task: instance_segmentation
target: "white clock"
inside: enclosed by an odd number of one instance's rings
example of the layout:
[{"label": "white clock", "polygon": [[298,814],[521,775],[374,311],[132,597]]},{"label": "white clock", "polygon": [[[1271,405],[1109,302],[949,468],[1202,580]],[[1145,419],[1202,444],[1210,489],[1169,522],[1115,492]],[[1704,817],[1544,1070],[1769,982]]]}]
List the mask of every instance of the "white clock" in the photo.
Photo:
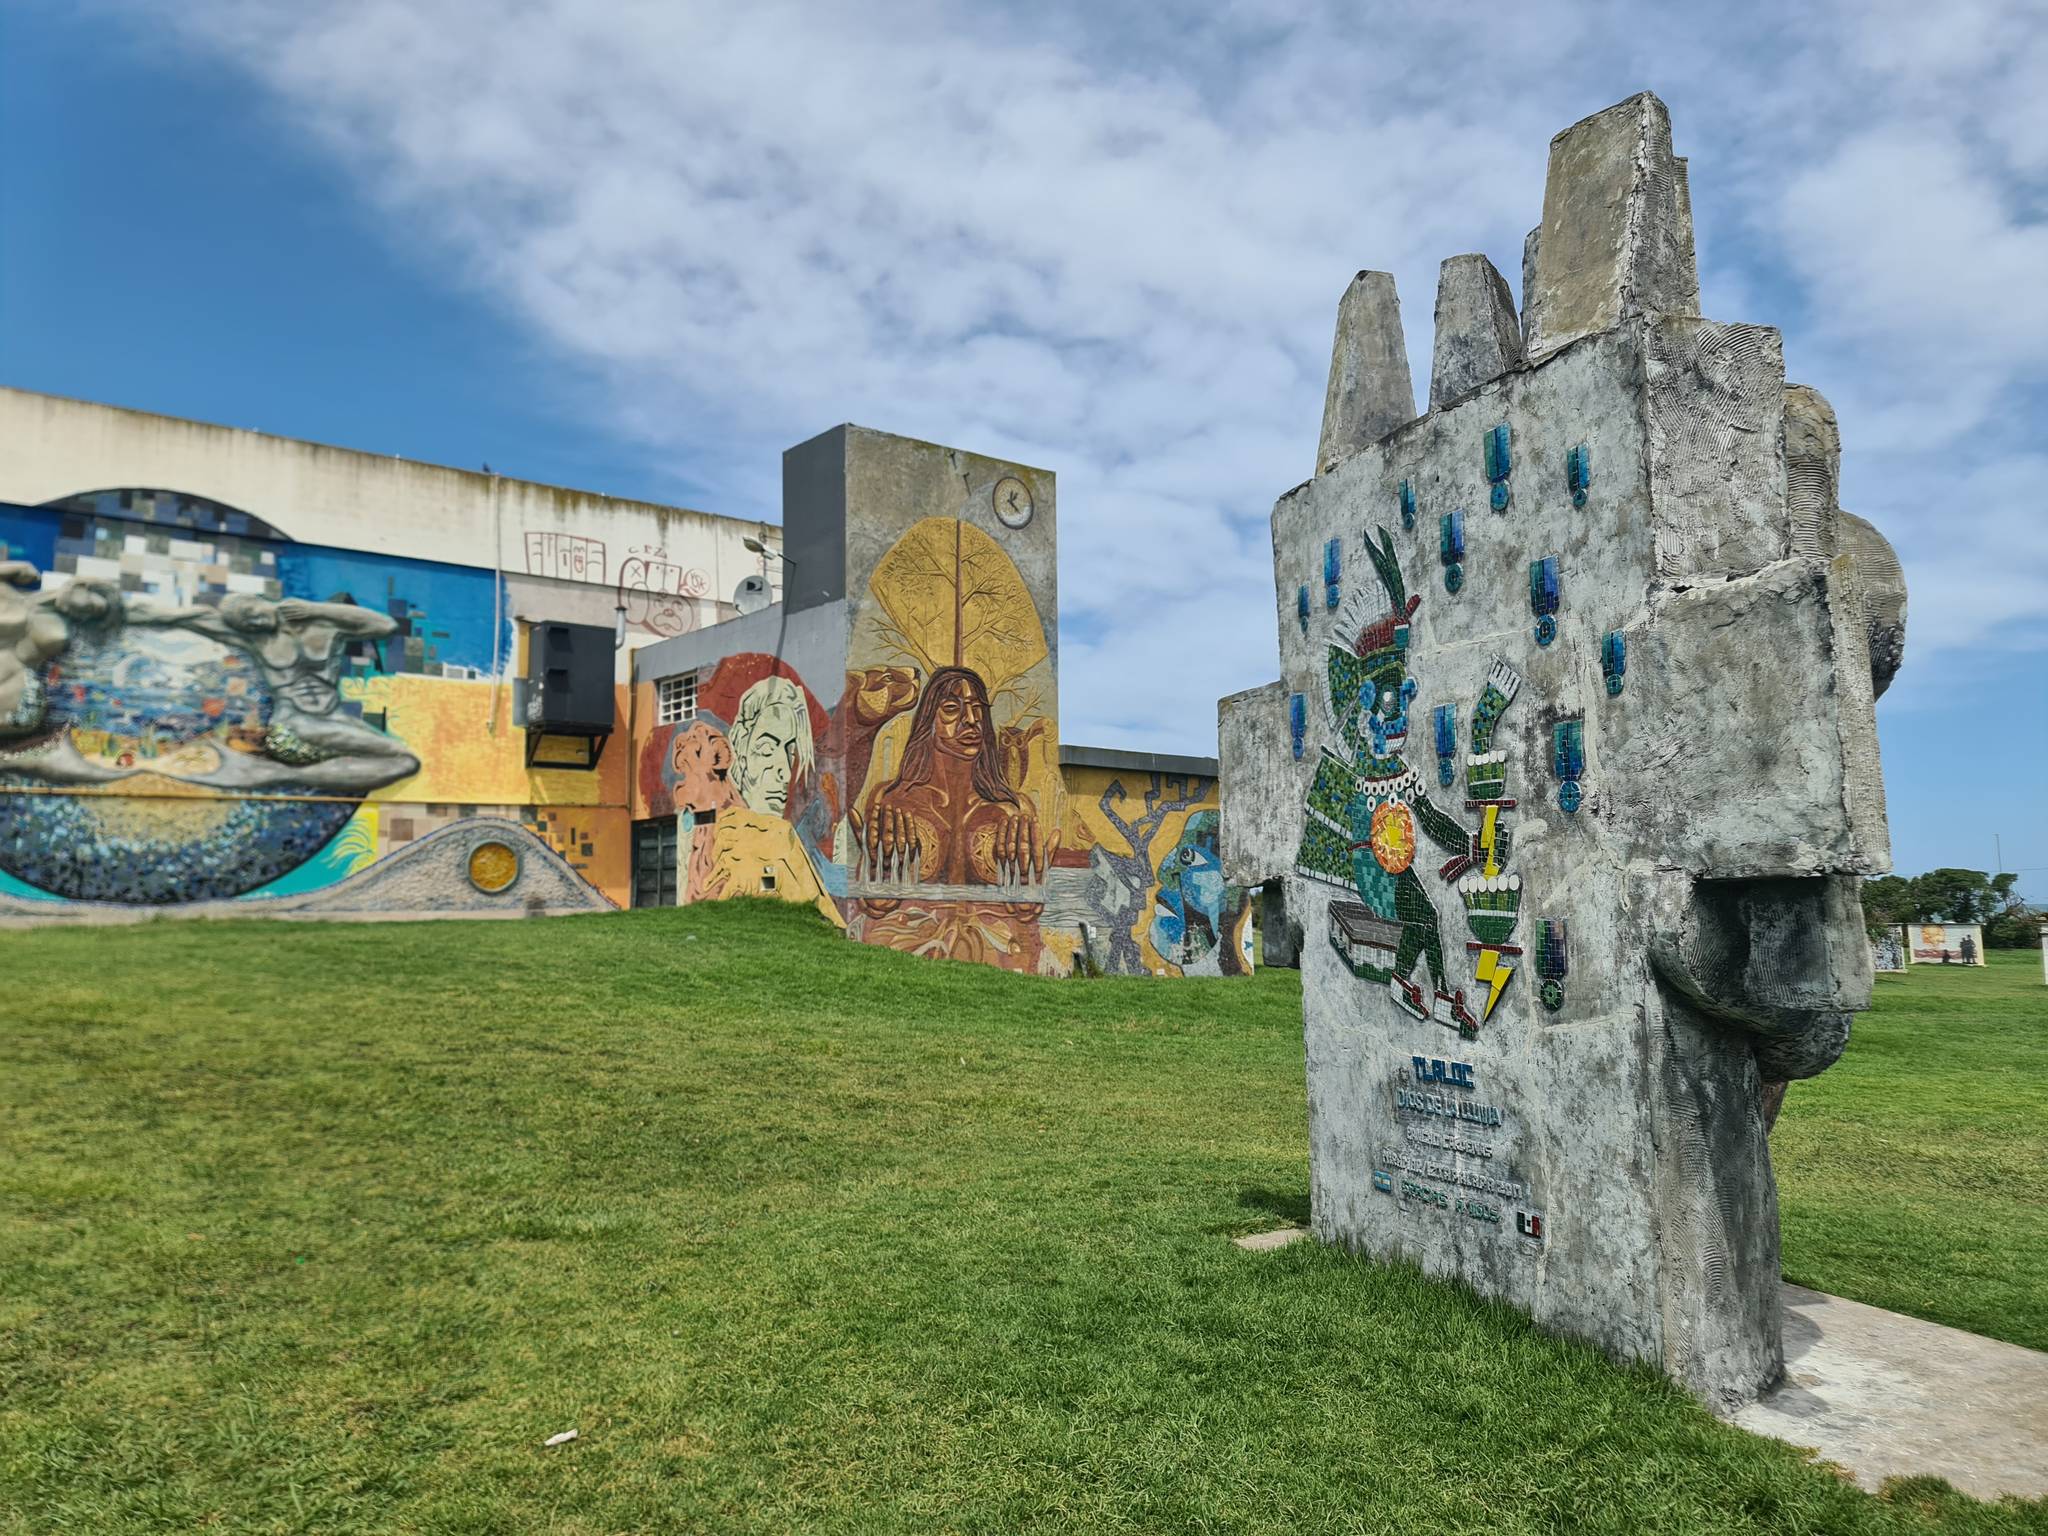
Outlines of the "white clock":
[{"label": "white clock", "polygon": [[1021,529],[1031,520],[1034,508],[1029,488],[1015,476],[1005,476],[995,484],[992,494],[993,509],[1000,522],[1010,529]]}]

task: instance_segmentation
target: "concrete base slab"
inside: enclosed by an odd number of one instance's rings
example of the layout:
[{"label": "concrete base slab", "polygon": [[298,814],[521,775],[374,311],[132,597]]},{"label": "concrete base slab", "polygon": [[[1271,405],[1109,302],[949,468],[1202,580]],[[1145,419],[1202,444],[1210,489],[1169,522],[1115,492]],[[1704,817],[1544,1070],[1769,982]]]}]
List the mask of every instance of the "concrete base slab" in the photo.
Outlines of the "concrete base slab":
[{"label": "concrete base slab", "polygon": [[1245,1250],[1259,1252],[1276,1250],[1308,1236],[1307,1230],[1298,1226],[1252,1234],[1233,1239],[1235,1245]]},{"label": "concrete base slab", "polygon": [[1862,1487],[1875,1492],[1888,1477],[1935,1476],[1978,1498],[2048,1496],[2048,1355],[1788,1284],[1784,1288],[1786,1379],[1781,1386],[1731,1415],[1738,1426],[1803,1447],[1851,1472]]}]

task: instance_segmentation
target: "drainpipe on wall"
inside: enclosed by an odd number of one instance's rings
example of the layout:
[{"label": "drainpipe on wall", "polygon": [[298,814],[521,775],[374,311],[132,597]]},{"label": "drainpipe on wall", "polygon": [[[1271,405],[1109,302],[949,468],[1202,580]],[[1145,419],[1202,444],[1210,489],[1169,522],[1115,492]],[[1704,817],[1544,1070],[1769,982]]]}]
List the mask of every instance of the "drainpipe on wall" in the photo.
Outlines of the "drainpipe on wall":
[{"label": "drainpipe on wall", "polygon": [[491,700],[487,732],[495,737],[498,726],[502,685],[504,582],[502,556],[502,487],[498,476],[493,472],[491,476],[491,492],[494,531],[493,544],[494,610],[493,619],[493,663],[490,696]]}]

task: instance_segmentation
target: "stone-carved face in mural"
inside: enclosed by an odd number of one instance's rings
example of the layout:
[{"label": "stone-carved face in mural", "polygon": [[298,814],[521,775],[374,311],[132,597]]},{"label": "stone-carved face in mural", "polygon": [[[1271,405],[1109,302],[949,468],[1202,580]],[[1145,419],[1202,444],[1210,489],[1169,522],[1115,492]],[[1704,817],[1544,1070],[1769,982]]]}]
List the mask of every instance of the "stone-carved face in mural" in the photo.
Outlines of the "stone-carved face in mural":
[{"label": "stone-carved face in mural", "polygon": [[962,672],[945,679],[943,685],[935,686],[931,696],[937,701],[931,711],[931,739],[937,751],[956,757],[971,758],[979,756],[987,745],[989,714],[984,693],[973,674]]},{"label": "stone-carved face in mural", "polygon": [[984,756],[989,717],[987,689],[977,674],[962,668],[944,668],[935,673],[917,705],[897,782],[905,786],[930,784],[938,770],[934,754],[973,761],[973,793],[987,801],[1015,804],[1017,796],[1002,776],[1000,763],[992,756]]},{"label": "stone-carved face in mural", "polygon": [[90,578],[76,578],[57,590],[50,600],[55,611],[70,624],[83,627],[104,623],[114,619],[122,612],[123,600],[119,589],[110,583]]},{"label": "stone-carved face in mural", "polygon": [[741,698],[730,735],[734,783],[742,800],[752,809],[765,814],[786,815],[793,782],[809,777],[814,765],[813,735],[806,702],[799,687],[788,679],[772,675],[754,684]]},{"label": "stone-carved face in mural", "polygon": [[1032,804],[1007,782],[999,753],[989,750],[989,700],[982,678],[967,668],[948,667],[935,670],[916,707],[897,777],[874,793],[864,832],[866,854],[873,863],[905,876],[951,884],[1013,884],[1044,879],[1044,858]]}]

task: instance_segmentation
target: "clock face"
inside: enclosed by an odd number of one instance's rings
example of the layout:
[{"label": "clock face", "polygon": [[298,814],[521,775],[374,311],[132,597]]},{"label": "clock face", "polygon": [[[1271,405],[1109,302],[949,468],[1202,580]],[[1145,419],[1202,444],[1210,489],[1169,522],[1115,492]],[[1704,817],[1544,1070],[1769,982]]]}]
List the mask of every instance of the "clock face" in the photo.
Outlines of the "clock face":
[{"label": "clock face", "polygon": [[1009,528],[1022,529],[1032,517],[1034,509],[1029,489],[1020,479],[1007,475],[997,482],[992,491],[993,510],[1000,521]]}]

